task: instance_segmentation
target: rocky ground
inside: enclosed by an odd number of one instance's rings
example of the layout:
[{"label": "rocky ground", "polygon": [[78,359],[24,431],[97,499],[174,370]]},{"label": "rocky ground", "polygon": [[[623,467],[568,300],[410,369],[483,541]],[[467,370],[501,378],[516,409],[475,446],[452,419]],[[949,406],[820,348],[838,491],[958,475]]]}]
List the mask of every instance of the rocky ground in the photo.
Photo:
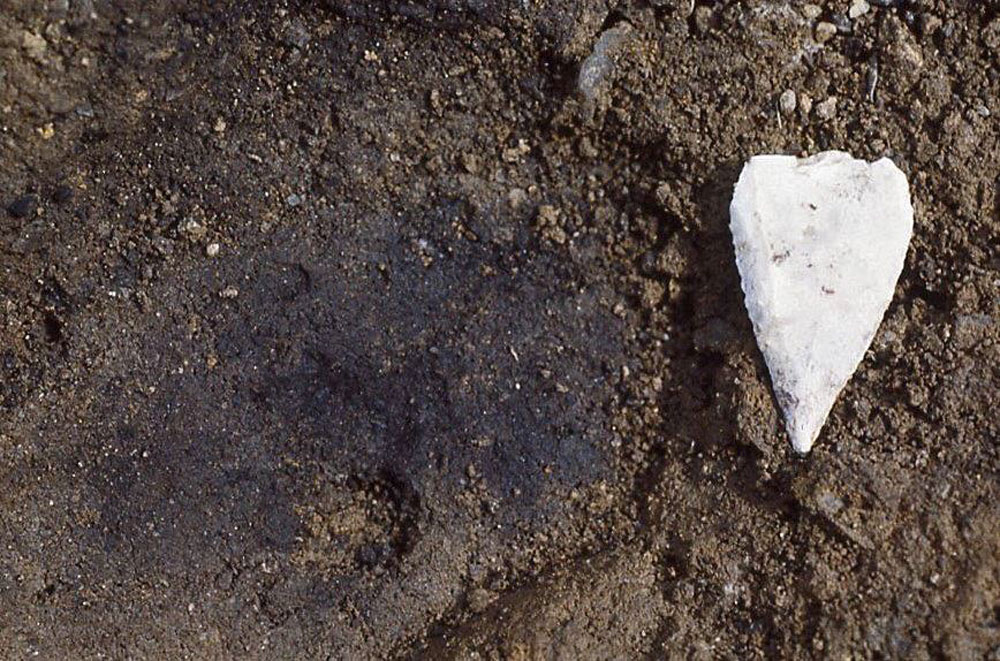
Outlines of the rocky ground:
[{"label": "rocky ground", "polygon": [[[992,408],[1000,394],[1000,4],[994,0],[839,0],[825,3],[679,0],[249,0],[0,0],[0,560],[0,656],[51,658],[1000,658],[1000,424]],[[894,160],[910,177],[916,212],[915,237],[887,319],[809,456],[790,451],[742,303],[727,226],[731,189],[744,159],[757,152],[812,153],[830,148]]]}]

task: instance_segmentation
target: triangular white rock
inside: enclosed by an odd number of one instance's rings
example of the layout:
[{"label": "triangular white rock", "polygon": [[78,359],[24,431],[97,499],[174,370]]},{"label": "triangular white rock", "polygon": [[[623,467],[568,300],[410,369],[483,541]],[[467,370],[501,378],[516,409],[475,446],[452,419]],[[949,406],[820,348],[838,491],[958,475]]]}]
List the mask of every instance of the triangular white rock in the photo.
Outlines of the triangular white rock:
[{"label": "triangular white rock", "polygon": [[828,151],[806,159],[777,155],[754,156],[745,166],[736,185],[731,206],[731,231],[747,309],[795,450],[809,452],[838,395],[862,359],[893,296],[894,288],[902,269],[913,226],[913,214],[906,176],[887,158],[869,164],[844,152]]}]

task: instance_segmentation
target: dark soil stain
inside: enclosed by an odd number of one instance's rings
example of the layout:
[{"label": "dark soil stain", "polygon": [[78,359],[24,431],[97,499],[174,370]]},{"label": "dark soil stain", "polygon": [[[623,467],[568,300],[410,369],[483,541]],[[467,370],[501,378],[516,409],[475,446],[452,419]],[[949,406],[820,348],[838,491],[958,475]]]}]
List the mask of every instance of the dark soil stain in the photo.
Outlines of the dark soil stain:
[{"label": "dark soil stain", "polygon": [[[104,0],[7,1],[0,11],[0,556],[0,656],[151,658],[631,658],[912,657],[987,658],[998,653],[1000,429],[991,409],[1000,385],[999,164],[1000,20],[995,2],[864,3],[502,0],[221,2]],[[893,306],[808,458],[791,453],[743,305],[727,227],[732,185],[753,153],[810,153],[833,148],[894,160],[908,175],[917,212],[915,235]],[[832,21],[837,34],[816,44],[816,22]]]}]

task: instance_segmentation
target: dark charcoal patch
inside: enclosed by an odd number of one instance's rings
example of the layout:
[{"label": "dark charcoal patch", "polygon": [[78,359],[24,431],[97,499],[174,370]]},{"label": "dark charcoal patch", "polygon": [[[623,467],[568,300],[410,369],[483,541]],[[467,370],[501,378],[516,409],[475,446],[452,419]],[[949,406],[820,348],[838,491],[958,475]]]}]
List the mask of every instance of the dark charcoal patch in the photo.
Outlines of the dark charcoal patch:
[{"label": "dark charcoal patch", "polygon": [[7,206],[7,210],[10,215],[15,218],[26,218],[30,215],[34,215],[37,205],[37,200],[36,196],[30,194],[19,197]]}]

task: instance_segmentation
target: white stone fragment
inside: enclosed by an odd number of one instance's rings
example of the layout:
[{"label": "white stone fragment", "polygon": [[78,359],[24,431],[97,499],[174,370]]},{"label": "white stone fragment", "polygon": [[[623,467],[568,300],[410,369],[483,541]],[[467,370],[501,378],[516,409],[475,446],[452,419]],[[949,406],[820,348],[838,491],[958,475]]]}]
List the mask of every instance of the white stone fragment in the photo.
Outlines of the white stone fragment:
[{"label": "white stone fragment", "polygon": [[867,0],[854,0],[849,8],[848,13],[849,18],[853,20],[865,14],[870,10],[870,6]]},{"label": "white stone fragment", "polygon": [[913,226],[913,212],[906,177],[887,157],[873,163],[855,159],[845,152],[828,151],[806,159],[779,155],[756,155],[745,166],[736,185],[730,211],[735,254],[747,308],[758,343],[771,374],[773,388],[794,448],[803,454],[811,448],[838,395],[860,363],[887,309],[903,266]]}]

